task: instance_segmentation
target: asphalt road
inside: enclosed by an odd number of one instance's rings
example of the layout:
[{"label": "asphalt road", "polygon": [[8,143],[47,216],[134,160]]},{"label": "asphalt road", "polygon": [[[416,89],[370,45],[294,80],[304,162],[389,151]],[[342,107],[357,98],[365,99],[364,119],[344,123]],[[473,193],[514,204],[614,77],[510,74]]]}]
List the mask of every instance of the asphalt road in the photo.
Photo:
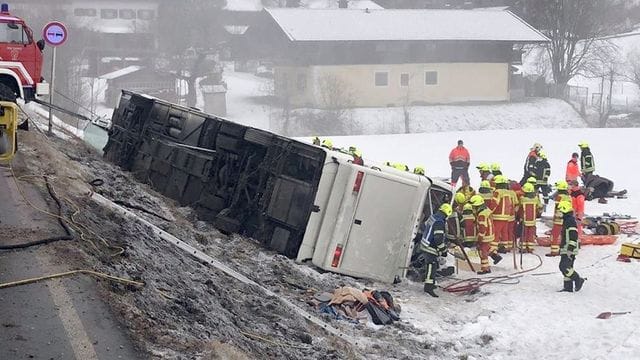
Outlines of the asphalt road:
[{"label": "asphalt road", "polygon": [[[148,358],[135,348],[127,333],[116,320],[106,305],[98,298],[95,280],[82,275],[73,278],[47,281],[16,287],[0,289],[0,359],[142,359]],[[63,230],[54,219],[33,209],[21,198],[8,168],[0,168],[0,245],[13,244],[53,236],[64,235]],[[43,245],[21,250],[0,250],[0,284],[13,281],[71,270],[64,260],[53,255],[49,245]],[[21,182],[27,198],[37,207],[48,208],[41,194],[33,187]],[[74,241],[67,241],[64,246],[74,246]],[[14,163],[21,161],[19,153]]]}]

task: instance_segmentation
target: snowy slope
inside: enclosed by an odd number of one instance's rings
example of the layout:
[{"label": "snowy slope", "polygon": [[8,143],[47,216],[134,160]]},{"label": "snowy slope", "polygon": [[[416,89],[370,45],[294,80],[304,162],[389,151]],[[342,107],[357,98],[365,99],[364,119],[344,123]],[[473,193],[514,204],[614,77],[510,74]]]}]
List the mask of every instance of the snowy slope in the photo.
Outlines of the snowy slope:
[{"label": "snowy slope", "polygon": [[[613,246],[583,246],[576,262],[576,271],[589,279],[580,293],[557,293],[562,286],[562,277],[558,270],[558,258],[543,258],[542,267],[521,277],[518,285],[487,285],[477,295],[454,295],[440,291],[441,297],[436,299],[423,295],[420,284],[403,284],[391,289],[403,307],[403,318],[415,326],[426,331],[425,342],[444,344],[442,358],[450,358],[463,353],[473,358],[494,359],[636,359],[640,344],[640,262],[624,263],[615,261],[622,239]],[[617,188],[628,188],[630,199],[611,199],[607,205],[587,202],[586,214],[600,214],[605,211],[640,215],[640,185],[635,178],[640,173],[635,167],[640,150],[636,142],[640,137],[640,129],[576,129],[571,130],[506,130],[399,135],[332,137],[335,146],[355,145],[364,151],[365,162],[392,160],[404,162],[412,166],[420,164],[426,166],[427,172],[435,176],[448,176],[447,155],[458,139],[463,139],[471,153],[473,166],[479,162],[499,162],[507,176],[518,180],[522,175],[522,165],[528,149],[536,141],[544,146],[552,166],[552,182],[564,176],[564,167],[572,152],[576,151],[578,140],[589,141],[595,157],[597,173],[615,181]],[[514,273],[511,257],[507,258],[494,269],[494,275]],[[603,311],[632,311],[632,313],[607,320],[595,319]],[[526,255],[524,259],[525,268],[531,268],[539,263],[534,255]],[[476,171],[471,173],[474,187],[479,182]],[[547,248],[537,248],[536,253],[541,255],[547,252]],[[460,272],[459,277],[472,277],[471,272]]]}]

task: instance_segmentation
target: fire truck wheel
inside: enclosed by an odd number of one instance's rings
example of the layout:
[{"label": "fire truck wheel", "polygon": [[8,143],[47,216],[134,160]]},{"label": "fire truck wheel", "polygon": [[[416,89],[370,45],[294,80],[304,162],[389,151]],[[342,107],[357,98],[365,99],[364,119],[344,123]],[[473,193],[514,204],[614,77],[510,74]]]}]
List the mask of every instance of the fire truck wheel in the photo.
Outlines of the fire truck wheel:
[{"label": "fire truck wheel", "polygon": [[17,97],[14,91],[7,85],[3,83],[0,83],[0,100],[3,101],[16,102]]}]

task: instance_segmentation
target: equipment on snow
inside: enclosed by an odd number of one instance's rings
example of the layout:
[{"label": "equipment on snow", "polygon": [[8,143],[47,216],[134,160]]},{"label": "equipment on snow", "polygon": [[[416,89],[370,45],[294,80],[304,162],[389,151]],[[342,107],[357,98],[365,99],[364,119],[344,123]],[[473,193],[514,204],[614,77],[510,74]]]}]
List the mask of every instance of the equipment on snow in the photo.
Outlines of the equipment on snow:
[{"label": "equipment on snow", "polygon": [[[617,239],[617,235],[589,235],[583,234],[579,236],[580,241],[580,245],[607,245],[615,243]],[[551,244],[551,238],[547,236],[539,237],[535,240],[539,246],[549,247]]]},{"label": "equipment on snow", "polygon": [[628,311],[626,312],[603,312],[596,316],[596,318],[601,319],[607,319],[611,318],[612,315],[622,315],[629,314],[632,312]]},{"label": "equipment on snow", "polygon": [[620,254],[621,257],[640,259],[640,244],[629,243],[625,243],[621,245]]}]

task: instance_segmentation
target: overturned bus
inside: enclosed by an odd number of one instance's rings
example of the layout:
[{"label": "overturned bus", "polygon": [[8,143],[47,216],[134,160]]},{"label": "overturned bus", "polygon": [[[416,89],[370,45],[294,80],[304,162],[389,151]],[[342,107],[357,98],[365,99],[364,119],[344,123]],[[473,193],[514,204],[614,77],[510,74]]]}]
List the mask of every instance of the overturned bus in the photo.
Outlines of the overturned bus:
[{"label": "overturned bus", "polygon": [[149,96],[124,90],[118,106],[114,111],[108,142],[103,151],[106,159],[133,173],[138,180],[150,184],[154,189],[186,206],[194,208],[200,217],[225,233],[237,233],[255,238],[269,248],[300,262],[310,261],[324,270],[387,282],[404,277],[421,224],[440,203],[451,200],[450,186],[444,182],[386,167],[376,168],[353,164],[349,155],[239,124]]}]

